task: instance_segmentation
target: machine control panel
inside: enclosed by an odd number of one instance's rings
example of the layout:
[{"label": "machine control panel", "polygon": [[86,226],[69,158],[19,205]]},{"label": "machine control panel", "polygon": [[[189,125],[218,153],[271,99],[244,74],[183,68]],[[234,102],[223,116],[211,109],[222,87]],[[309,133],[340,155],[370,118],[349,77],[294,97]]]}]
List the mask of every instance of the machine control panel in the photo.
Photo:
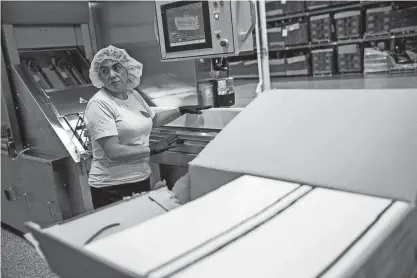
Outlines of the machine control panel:
[{"label": "machine control panel", "polygon": [[[155,1],[156,13],[155,32],[160,44],[161,56],[162,61],[175,60],[194,59],[204,57],[210,57],[229,56],[237,54],[241,51],[253,50],[252,36],[246,36],[245,40],[250,39],[250,46],[239,41],[242,31],[251,32],[254,26],[248,19],[253,17],[251,12],[252,6],[249,1],[202,1]],[[236,22],[238,18],[242,22]],[[240,49],[243,45],[245,49]]]}]

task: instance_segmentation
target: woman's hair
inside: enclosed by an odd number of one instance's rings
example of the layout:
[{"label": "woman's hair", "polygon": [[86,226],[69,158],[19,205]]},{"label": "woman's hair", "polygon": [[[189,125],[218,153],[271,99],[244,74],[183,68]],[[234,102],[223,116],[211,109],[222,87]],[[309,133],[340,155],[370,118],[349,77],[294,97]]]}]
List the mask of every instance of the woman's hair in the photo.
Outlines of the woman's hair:
[{"label": "woman's hair", "polygon": [[140,79],[142,75],[143,65],[139,62],[128,55],[126,51],[111,45],[107,47],[102,49],[96,53],[91,64],[89,72],[89,76],[91,80],[93,85],[98,88],[103,88],[103,83],[99,75],[99,72],[101,64],[104,60],[111,60],[119,62],[122,66],[126,68],[128,76],[127,83],[127,88],[130,89],[137,87],[140,83]]}]

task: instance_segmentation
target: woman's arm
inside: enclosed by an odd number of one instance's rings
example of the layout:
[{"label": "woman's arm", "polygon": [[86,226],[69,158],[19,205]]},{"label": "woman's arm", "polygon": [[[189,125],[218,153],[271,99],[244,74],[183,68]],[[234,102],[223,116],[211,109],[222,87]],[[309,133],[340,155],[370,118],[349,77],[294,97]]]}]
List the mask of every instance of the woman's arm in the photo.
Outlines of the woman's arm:
[{"label": "woman's arm", "polygon": [[156,113],[153,119],[153,124],[155,127],[159,127],[169,123],[181,116],[181,114],[179,108],[175,108],[177,109],[173,109]]},{"label": "woman's arm", "polygon": [[104,137],[97,140],[100,145],[109,159],[113,161],[120,161],[118,162],[127,161],[133,161],[142,159],[150,156],[150,147],[140,146],[124,145],[120,144],[118,136],[110,136],[108,137]]}]

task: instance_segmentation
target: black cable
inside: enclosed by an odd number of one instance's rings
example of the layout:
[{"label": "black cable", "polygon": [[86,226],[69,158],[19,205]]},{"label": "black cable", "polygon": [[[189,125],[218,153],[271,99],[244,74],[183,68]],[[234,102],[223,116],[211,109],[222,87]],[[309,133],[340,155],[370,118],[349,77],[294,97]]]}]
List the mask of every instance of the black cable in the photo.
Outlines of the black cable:
[{"label": "black cable", "polygon": [[118,226],[121,224],[119,223],[114,223],[109,225],[108,225],[102,228],[98,231],[85,242],[84,245],[86,245],[90,243],[99,235],[104,231],[108,229],[113,227]]}]

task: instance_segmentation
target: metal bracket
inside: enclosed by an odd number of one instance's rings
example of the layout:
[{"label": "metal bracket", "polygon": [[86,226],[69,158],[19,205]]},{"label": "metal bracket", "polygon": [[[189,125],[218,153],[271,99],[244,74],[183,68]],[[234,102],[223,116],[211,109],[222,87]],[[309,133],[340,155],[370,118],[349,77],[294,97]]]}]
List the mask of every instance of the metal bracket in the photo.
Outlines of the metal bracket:
[{"label": "metal bracket", "polygon": [[10,201],[14,201],[19,200],[22,195],[20,192],[18,185],[10,188],[4,189],[4,193],[7,200]]}]

